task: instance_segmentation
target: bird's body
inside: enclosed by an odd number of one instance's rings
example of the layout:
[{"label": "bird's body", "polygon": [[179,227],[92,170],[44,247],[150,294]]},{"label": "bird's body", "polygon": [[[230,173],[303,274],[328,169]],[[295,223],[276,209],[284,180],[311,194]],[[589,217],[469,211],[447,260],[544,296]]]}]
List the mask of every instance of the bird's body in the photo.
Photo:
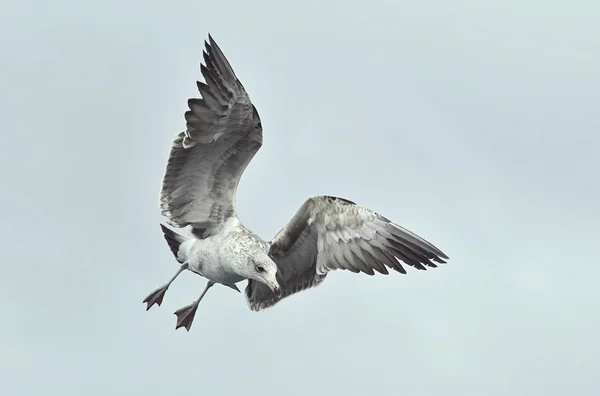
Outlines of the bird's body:
[{"label": "bird's body", "polygon": [[165,239],[181,267],[167,284],[153,292],[144,300],[149,307],[160,304],[169,285],[183,270],[190,270],[209,280],[201,296],[192,304],[177,311],[178,327],[190,328],[199,302],[212,285],[219,283],[239,291],[235,283],[248,279],[245,295],[251,310],[262,310],[293,294],[321,284],[329,272],[338,269],[372,275],[376,272],[388,275],[388,268],[406,274],[402,263],[423,270],[445,262],[448,257],[429,242],[369,209],[342,198],[324,195],[307,198],[290,222],[270,241],[266,242],[242,225],[236,213],[235,196],[241,175],[262,144],[263,138],[260,118],[247,93],[215,41],[209,36],[201,71],[207,83],[197,83],[203,99],[189,99],[189,110],[185,114],[187,130],[176,135],[173,141],[160,195],[160,208],[169,225],[185,230],[186,236],[161,224]]},{"label": "bird's body", "polygon": [[183,242],[178,249],[177,256],[178,261],[188,264],[190,270],[214,282],[227,285],[239,282],[247,278],[240,274],[248,256],[252,254],[257,248],[267,254],[267,247],[266,243],[242,226],[238,219],[232,218],[226,222],[221,232],[207,237],[203,239],[192,237]]},{"label": "bird's body", "polygon": [[237,269],[232,262],[228,260],[229,257],[238,256],[243,253],[238,253],[235,242],[238,239],[232,230],[229,232],[213,236],[206,239],[191,239],[183,244],[178,253],[179,257],[189,264],[189,270],[198,274],[216,283],[227,284],[236,283],[246,279],[236,271]]}]

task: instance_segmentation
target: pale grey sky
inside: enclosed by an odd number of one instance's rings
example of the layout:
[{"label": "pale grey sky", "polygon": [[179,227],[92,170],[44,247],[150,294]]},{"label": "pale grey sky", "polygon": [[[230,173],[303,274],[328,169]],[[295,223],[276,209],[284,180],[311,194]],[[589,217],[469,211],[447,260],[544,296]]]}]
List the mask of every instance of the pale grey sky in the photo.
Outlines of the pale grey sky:
[{"label": "pale grey sky", "polygon": [[[600,214],[600,119],[600,3],[596,1],[379,1],[360,2],[308,1],[285,4],[278,1],[67,1],[7,1],[0,6],[0,98],[3,132],[0,136],[0,161],[3,171],[0,297],[3,301],[0,331],[0,393],[8,395],[332,395],[402,394],[407,395],[593,395],[600,387],[599,261],[597,255]],[[171,276],[177,265],[159,231],[158,193],[172,136],[183,129],[186,100],[196,93],[203,42],[209,31],[219,43],[261,113],[265,142],[241,181],[238,200],[241,221],[269,240],[309,195],[333,193],[374,209],[429,240],[451,257],[450,263],[439,269],[371,277],[343,272],[333,272],[322,286],[292,297],[261,313],[250,312],[243,297],[224,287],[214,287],[200,306],[191,332],[176,331],[173,311],[196,298],[205,281],[188,272],[168,292],[162,307],[146,312],[141,299]]]}]

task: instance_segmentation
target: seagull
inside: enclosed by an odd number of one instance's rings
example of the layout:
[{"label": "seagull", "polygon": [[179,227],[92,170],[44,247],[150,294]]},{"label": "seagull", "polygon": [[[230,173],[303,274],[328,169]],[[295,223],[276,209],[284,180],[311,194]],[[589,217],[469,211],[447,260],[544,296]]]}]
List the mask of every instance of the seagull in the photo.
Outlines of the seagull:
[{"label": "seagull", "polygon": [[242,173],[262,145],[263,137],[260,117],[248,94],[210,33],[203,52],[204,63],[200,70],[206,82],[196,82],[201,98],[188,99],[189,110],[185,111],[186,130],[176,135],[173,139],[160,194],[160,210],[170,228],[160,223],[165,240],[180,266],[174,276],[164,285],[156,289],[143,300],[148,311],[153,305],[160,306],[167,289],[183,271],[188,270],[207,279],[206,287],[194,302],[176,311],[176,330],[182,327],[189,332],[199,303],[214,284],[221,284],[241,293],[235,283],[248,280],[244,295],[251,311],[263,310],[294,294],[321,285],[330,271],[343,270],[371,275],[389,273],[388,269],[407,274],[403,264],[422,270],[446,262],[448,256],[423,238],[369,209],[343,198],[325,195],[308,197],[290,220],[268,243],[243,225],[238,218],[236,208],[236,192]]}]

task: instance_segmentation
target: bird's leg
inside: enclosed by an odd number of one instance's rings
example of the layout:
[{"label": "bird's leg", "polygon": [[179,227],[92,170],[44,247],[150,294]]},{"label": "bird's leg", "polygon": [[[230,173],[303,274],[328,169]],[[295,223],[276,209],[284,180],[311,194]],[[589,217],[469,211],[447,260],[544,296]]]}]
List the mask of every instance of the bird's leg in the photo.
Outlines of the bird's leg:
[{"label": "bird's leg", "polygon": [[148,310],[155,304],[159,306],[161,305],[164,296],[167,290],[170,285],[184,270],[188,269],[188,264],[186,263],[181,266],[177,272],[166,284],[155,290],[144,299],[143,302],[148,304],[146,310]]},{"label": "bird's leg", "polygon": [[181,327],[185,327],[188,332],[191,327],[198,305],[204,296],[207,292],[215,283],[209,280],[206,286],[200,297],[191,304],[187,306],[181,308],[174,313],[177,317],[177,321],[176,330]]}]

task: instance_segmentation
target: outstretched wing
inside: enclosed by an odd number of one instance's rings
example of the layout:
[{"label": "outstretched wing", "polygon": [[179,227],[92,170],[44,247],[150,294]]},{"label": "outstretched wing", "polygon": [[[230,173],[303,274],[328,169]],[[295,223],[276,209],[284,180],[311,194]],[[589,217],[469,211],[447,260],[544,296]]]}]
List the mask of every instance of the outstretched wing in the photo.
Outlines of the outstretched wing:
[{"label": "outstretched wing", "polygon": [[262,144],[262,127],[259,116],[247,93],[215,41],[209,36],[209,42],[205,42],[204,61],[200,68],[206,83],[196,82],[202,98],[188,99],[189,110],[185,114],[187,129],[174,137],[160,196],[161,213],[169,219],[168,223],[177,227],[184,227],[190,225],[200,234],[208,235],[215,231],[225,220],[236,215],[235,206],[235,195],[240,178],[246,167]]},{"label": "outstretched wing", "polygon": [[319,285],[330,271],[338,269],[346,270],[374,275],[375,271],[386,275],[389,268],[405,274],[401,261],[420,270],[438,266],[434,263],[445,263],[444,259],[449,259],[443,252],[424,239],[372,211],[345,199],[327,196],[320,196],[307,199],[289,223],[279,232],[271,243],[269,255],[277,264],[279,281],[282,288],[282,295],[278,299],[264,284],[250,280],[245,291],[250,308],[256,311],[272,306],[282,299],[300,291]]}]

